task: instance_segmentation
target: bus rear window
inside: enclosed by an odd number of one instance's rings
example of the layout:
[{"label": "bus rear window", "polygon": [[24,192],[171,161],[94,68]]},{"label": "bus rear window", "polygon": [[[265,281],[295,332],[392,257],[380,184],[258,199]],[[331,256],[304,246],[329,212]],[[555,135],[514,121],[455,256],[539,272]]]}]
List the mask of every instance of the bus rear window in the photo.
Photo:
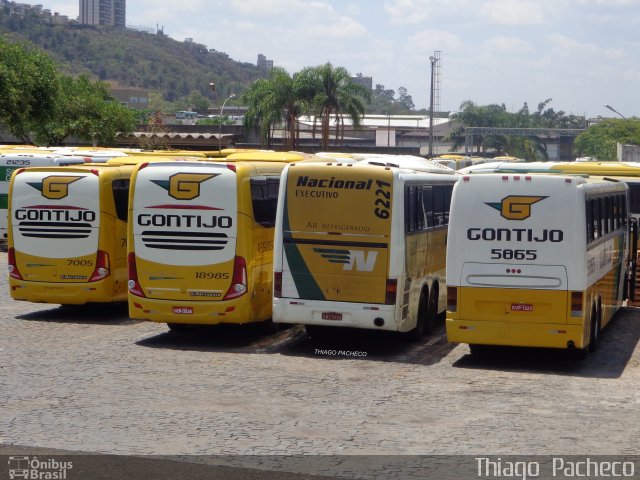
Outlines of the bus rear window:
[{"label": "bus rear window", "polygon": [[267,177],[263,178],[252,178],[250,182],[251,188],[252,202],[255,222],[265,227],[273,227],[275,223],[279,186],[279,177]]}]

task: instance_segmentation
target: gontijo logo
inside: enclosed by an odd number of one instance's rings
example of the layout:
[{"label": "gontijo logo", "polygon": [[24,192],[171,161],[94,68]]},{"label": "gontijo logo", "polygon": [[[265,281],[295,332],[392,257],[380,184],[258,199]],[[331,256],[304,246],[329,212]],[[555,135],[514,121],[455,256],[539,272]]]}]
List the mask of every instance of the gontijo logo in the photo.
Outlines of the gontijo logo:
[{"label": "gontijo logo", "polygon": [[31,182],[27,182],[27,184],[40,191],[43,196],[49,199],[61,199],[66,197],[69,193],[69,185],[74,182],[83,178],[82,176],[50,176],[43,178],[41,183]]},{"label": "gontijo logo", "polygon": [[200,195],[200,184],[219,175],[219,174],[180,173],[179,173],[177,173],[169,177],[169,180],[150,180],[154,183],[168,191],[170,197],[180,200],[190,200],[196,198]]},{"label": "gontijo logo", "polygon": [[486,202],[487,205],[499,211],[502,217],[509,220],[524,220],[530,217],[532,205],[548,197],[545,196],[526,196],[512,195],[502,199],[501,203],[490,203]]}]

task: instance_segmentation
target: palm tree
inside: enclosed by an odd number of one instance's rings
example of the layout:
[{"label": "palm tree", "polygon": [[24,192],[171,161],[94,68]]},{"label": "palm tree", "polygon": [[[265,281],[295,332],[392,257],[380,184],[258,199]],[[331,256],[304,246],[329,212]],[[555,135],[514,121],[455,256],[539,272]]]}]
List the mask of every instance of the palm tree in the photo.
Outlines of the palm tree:
[{"label": "palm tree", "polygon": [[259,126],[263,142],[270,146],[272,128],[284,119],[287,134],[286,139],[288,149],[295,149],[298,137],[297,132],[297,118],[305,110],[306,105],[296,90],[295,76],[291,77],[285,69],[279,67],[274,67],[270,71],[268,79],[260,79],[254,82],[249,89],[243,96],[243,100],[249,107],[245,119],[245,126],[250,127]]},{"label": "palm tree", "polygon": [[370,92],[364,87],[353,82],[347,70],[341,67],[334,68],[330,62],[320,66],[305,70],[300,74],[305,80],[305,87],[300,90],[304,94],[306,99],[317,112],[321,119],[322,142],[323,148],[327,148],[329,142],[331,118],[335,117],[337,126],[336,131],[336,141],[338,137],[338,127],[341,131],[341,137],[344,138],[344,113],[350,118],[354,127],[358,127],[365,110],[364,101],[370,99]]}]

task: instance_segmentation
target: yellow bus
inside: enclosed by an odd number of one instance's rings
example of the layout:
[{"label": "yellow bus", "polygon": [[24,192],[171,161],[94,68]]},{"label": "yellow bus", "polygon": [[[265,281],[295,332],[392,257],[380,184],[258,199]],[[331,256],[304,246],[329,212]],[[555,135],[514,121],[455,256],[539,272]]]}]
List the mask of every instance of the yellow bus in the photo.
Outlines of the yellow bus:
[{"label": "yellow bus", "polygon": [[304,155],[289,153],[262,152],[232,154],[227,161],[210,161],[140,164],[133,175],[129,209],[130,223],[128,231],[129,249],[129,313],[132,318],[167,323],[170,329],[179,330],[190,324],[250,323],[269,320],[272,310],[272,281],[273,237],[278,188],[282,170],[288,162],[306,159]]},{"label": "yellow bus", "polygon": [[473,352],[487,345],[501,345],[586,350],[596,348],[601,330],[623,303],[629,265],[628,188],[624,183],[608,181],[601,177],[534,174],[502,174],[465,175],[454,188],[451,207],[447,253],[447,288],[448,304],[446,330],[449,341],[469,344]]},{"label": "yellow bus", "polygon": [[8,260],[10,276],[10,292],[13,299],[35,302],[66,304],[84,304],[90,302],[126,301],[127,295],[126,230],[129,183],[134,166],[130,165],[87,164],[78,166],[30,168],[15,171],[10,183]]},{"label": "yellow bus", "polygon": [[26,151],[22,149],[14,151],[22,153],[10,153],[0,154],[0,243],[6,242],[8,237],[8,223],[7,214],[9,189],[12,173],[18,169],[37,166],[39,167],[50,166],[63,166],[90,162],[89,158],[81,156],[58,156],[53,154],[33,153],[25,153]]},{"label": "yellow bus", "polygon": [[[292,164],[285,169],[282,175],[276,224],[274,258],[274,322],[303,324],[310,335],[322,334],[322,327],[333,326],[404,332],[417,339],[434,327],[437,315],[445,310],[445,251],[450,197],[456,177],[452,170],[437,166],[426,172],[391,166],[393,159],[377,157],[355,163],[325,163],[303,162]],[[425,171],[430,164],[422,159]]]}]

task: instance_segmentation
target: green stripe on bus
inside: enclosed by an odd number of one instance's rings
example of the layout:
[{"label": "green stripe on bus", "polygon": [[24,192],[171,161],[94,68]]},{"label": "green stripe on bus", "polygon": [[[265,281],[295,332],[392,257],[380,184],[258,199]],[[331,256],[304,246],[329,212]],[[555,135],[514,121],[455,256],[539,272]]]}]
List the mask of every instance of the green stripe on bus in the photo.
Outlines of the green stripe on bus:
[{"label": "green stripe on bus", "polygon": [[0,209],[5,209],[5,211],[8,207],[8,195],[6,194],[0,194]]}]

